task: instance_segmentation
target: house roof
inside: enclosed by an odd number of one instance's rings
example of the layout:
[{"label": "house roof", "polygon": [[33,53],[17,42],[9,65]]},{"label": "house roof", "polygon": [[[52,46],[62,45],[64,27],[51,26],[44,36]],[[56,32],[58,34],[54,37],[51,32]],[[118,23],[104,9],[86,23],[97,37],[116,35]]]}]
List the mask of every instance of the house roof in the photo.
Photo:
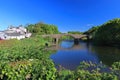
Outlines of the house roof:
[{"label": "house roof", "polygon": [[12,33],[16,31],[12,30],[5,30],[2,32],[7,33]]},{"label": "house roof", "polygon": [[8,36],[21,36],[23,34],[17,33],[4,33]]}]

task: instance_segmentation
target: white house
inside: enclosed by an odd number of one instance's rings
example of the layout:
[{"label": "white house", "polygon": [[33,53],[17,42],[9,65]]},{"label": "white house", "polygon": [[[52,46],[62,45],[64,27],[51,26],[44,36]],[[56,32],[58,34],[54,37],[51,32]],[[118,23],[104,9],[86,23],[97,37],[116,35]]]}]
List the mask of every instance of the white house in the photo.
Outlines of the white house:
[{"label": "white house", "polygon": [[7,30],[3,31],[0,32],[0,39],[7,40],[11,39],[15,39],[15,38],[19,40],[25,38],[29,38],[32,34],[27,32],[27,29],[23,27],[9,27]]}]

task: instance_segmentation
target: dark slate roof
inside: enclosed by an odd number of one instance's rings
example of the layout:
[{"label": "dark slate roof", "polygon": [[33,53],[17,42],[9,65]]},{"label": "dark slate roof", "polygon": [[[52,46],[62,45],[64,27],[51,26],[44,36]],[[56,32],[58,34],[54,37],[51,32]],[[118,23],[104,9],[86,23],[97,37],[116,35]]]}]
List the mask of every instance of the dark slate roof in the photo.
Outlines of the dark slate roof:
[{"label": "dark slate roof", "polygon": [[12,30],[4,30],[3,32],[5,33],[10,32],[16,32]]},{"label": "dark slate roof", "polygon": [[8,36],[20,36],[22,34],[18,33],[4,33]]}]

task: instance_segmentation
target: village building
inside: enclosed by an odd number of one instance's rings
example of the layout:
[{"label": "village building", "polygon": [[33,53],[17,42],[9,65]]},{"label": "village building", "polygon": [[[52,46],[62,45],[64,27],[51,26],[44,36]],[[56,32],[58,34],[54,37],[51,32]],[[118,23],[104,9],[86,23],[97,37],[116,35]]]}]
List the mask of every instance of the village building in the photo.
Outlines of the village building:
[{"label": "village building", "polygon": [[32,34],[28,32],[26,28],[22,27],[10,27],[6,30],[2,31],[0,31],[0,39],[3,40],[16,39],[20,40],[24,38],[29,38]]}]

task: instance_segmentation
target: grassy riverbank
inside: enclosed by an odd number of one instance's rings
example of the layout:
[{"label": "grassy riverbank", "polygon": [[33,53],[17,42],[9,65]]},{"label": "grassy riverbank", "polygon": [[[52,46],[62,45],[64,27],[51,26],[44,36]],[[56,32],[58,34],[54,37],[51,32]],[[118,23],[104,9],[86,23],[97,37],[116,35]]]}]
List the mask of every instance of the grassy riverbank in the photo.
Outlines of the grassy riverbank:
[{"label": "grassy riverbank", "polygon": [[54,67],[54,63],[49,59],[49,55],[53,52],[44,50],[44,46],[47,41],[39,36],[38,36],[31,38],[27,39],[19,40],[21,41],[15,40],[10,40],[4,41],[0,41],[1,42],[0,45],[1,46],[0,49],[0,79],[7,80],[23,80],[27,79],[27,80],[31,79],[35,80],[37,79],[48,80],[52,79],[51,80],[55,79],[56,68]]},{"label": "grassy riverbank", "polygon": [[[50,57],[51,53],[55,53],[51,51],[44,50],[46,41],[48,44],[48,41],[39,36],[38,36],[30,38],[21,40],[16,40],[0,41],[0,62],[0,79],[5,80],[32,80],[30,79],[35,80],[92,80],[119,80],[120,68],[120,63],[115,63],[109,68],[106,66],[94,64],[90,62],[89,63],[85,62],[81,63],[79,67],[76,70],[72,71],[65,69],[61,67],[57,70],[53,62],[49,57]],[[105,69],[110,69],[107,71],[105,71]],[[104,71],[101,71],[102,70]]]}]

